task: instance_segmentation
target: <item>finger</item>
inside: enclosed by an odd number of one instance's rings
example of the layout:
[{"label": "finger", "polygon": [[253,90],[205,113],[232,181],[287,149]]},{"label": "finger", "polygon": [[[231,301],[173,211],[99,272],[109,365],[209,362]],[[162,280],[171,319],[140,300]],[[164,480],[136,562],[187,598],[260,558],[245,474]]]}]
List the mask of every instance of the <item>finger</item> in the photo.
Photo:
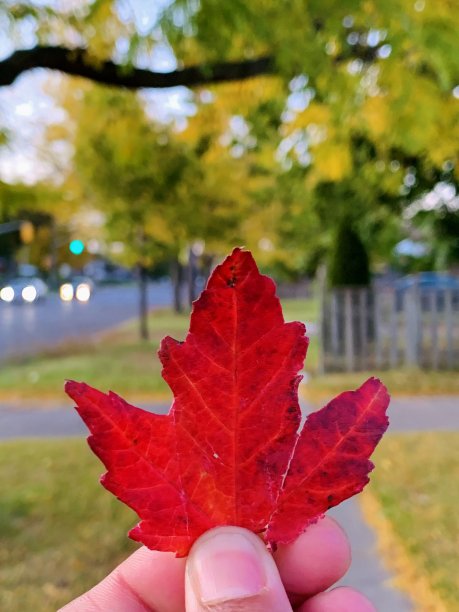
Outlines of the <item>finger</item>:
[{"label": "finger", "polygon": [[310,526],[295,542],[287,545],[280,545],[274,555],[283,583],[290,596],[290,600],[296,605],[305,599],[329,588],[345,574],[350,565],[351,559],[350,546],[346,534],[334,520],[329,517],[325,517],[315,524]]},{"label": "finger", "polygon": [[376,608],[373,605],[365,596],[351,588],[345,587],[340,587],[330,591],[316,595],[304,603],[298,610],[298,612],[376,612]]},{"label": "finger", "polygon": [[196,541],[191,550],[186,564],[185,583],[186,611],[191,612],[215,611],[222,612],[238,610],[238,612],[287,612],[292,610],[274,561],[261,539],[248,530],[236,527],[221,527],[209,531]]},{"label": "finger", "polygon": [[185,607],[184,590],[185,559],[176,559],[172,553],[161,553],[142,547],[127,559],[102,581],[92,589],[63,608],[60,612],[99,612],[104,609],[113,612],[144,612],[151,609],[157,612],[183,612]]}]

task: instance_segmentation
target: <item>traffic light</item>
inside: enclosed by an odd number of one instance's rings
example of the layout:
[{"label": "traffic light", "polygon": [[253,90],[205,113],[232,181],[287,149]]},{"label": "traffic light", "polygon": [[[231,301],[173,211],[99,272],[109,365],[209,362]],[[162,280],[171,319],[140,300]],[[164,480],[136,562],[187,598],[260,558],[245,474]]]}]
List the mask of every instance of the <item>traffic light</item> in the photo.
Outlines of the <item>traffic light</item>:
[{"label": "traffic light", "polygon": [[70,252],[74,255],[81,255],[85,249],[85,245],[84,244],[81,240],[77,239],[70,241],[69,248]]},{"label": "traffic light", "polygon": [[35,233],[34,226],[30,221],[21,221],[19,229],[20,238],[23,244],[29,244],[33,241]]}]

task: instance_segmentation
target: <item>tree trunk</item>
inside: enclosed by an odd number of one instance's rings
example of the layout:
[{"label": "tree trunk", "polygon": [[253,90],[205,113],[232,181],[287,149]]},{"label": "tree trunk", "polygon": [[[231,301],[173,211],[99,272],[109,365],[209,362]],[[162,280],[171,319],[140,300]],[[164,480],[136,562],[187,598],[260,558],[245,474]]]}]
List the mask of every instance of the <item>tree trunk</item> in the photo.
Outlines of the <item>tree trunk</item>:
[{"label": "tree trunk", "polygon": [[175,313],[181,313],[182,311],[181,291],[182,275],[182,266],[176,257],[171,263],[171,278],[173,286],[173,305]]},{"label": "tree trunk", "polygon": [[148,317],[148,280],[146,267],[139,263],[138,268],[139,294],[139,324],[140,338],[143,340],[149,340]]},{"label": "tree trunk", "polygon": [[195,284],[196,286],[196,256],[194,253],[192,248],[189,248],[188,255],[187,277],[188,289],[188,299],[190,308],[196,297]]},{"label": "tree trunk", "polygon": [[56,220],[52,216],[50,223],[50,249],[49,247],[50,263],[49,278],[51,287],[57,288],[59,284],[58,263],[58,252],[57,229]]},{"label": "tree trunk", "polygon": [[214,263],[214,256],[209,254],[208,255],[204,255],[203,260],[203,273],[205,277],[205,285],[207,285],[207,282],[210,276],[213,269]]}]

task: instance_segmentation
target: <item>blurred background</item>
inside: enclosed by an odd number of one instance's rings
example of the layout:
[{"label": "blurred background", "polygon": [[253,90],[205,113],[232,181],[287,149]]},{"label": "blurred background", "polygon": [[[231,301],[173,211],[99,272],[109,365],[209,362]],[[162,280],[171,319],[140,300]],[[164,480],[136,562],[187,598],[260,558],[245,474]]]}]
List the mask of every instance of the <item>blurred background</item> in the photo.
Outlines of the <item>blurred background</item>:
[{"label": "blurred background", "polygon": [[251,249],[262,271],[275,279],[287,319],[305,321],[312,340],[300,390],[305,411],[314,409],[340,391],[358,386],[367,375],[378,373],[394,395],[392,432],[376,456],[378,466],[370,492],[340,516],[352,534],[357,571],[349,578],[372,597],[379,610],[454,610],[459,597],[454,570],[458,562],[458,492],[450,486],[459,475],[459,155],[459,3],[455,0],[316,0],[229,2],[214,0],[1,0],[0,5],[0,440],[0,606],[1,610],[54,610],[103,576],[132,547],[123,534],[135,517],[96,485],[100,466],[83,447],[82,430],[62,392],[63,380],[73,378],[124,394],[129,400],[164,413],[171,399],[154,353],[162,336],[185,337],[190,308],[215,265],[237,244]]}]

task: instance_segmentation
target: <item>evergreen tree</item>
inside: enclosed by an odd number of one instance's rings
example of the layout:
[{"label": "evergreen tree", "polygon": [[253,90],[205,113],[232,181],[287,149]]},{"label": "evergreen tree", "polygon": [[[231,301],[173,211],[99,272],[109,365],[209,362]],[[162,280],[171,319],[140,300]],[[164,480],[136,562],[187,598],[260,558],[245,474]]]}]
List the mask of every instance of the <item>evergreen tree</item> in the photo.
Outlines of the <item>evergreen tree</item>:
[{"label": "evergreen tree", "polygon": [[331,253],[329,269],[329,283],[331,287],[358,286],[367,286],[370,281],[370,274],[369,261],[366,249],[359,235],[349,219],[344,219],[339,225],[337,229],[336,236]]}]

